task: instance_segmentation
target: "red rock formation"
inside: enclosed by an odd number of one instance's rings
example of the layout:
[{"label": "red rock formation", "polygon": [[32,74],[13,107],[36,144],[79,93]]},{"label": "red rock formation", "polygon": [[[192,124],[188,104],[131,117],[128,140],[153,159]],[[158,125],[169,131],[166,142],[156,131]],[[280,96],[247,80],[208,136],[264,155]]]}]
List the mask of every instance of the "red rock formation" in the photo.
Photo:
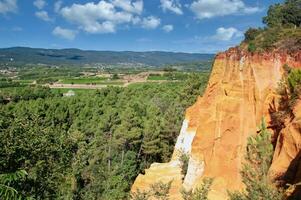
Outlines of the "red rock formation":
[{"label": "red rock formation", "polygon": [[[181,199],[180,191],[183,187],[187,189],[192,189],[198,187],[204,177],[213,177],[214,181],[212,186],[212,190],[209,195],[209,199],[227,199],[227,190],[239,190],[243,188],[240,174],[241,166],[244,158],[247,139],[251,134],[256,134],[258,125],[263,116],[269,123],[269,107],[276,107],[278,96],[275,91],[284,71],[283,66],[287,64],[293,67],[301,67],[301,52],[290,53],[282,52],[270,52],[262,54],[252,54],[241,51],[237,48],[232,48],[227,51],[216,56],[208,86],[203,97],[198,98],[197,102],[187,110],[185,118],[181,132],[177,142],[173,156],[169,163],[161,164],[154,164],[146,171],[145,175],[139,175],[132,187],[133,193],[138,189],[143,190],[147,190],[150,185],[159,181],[166,182],[174,180],[171,191],[171,199]],[[181,179],[181,167],[179,159],[180,152],[188,153],[190,157],[187,173],[182,183]],[[296,149],[289,159],[284,155],[281,154],[283,148],[277,147],[278,156],[273,157],[276,163],[278,157],[283,163],[279,168],[273,167],[282,172],[288,167],[287,165],[295,155]],[[296,134],[300,134],[300,130],[295,129]],[[296,138],[300,143],[300,139]]]},{"label": "red rock formation", "polygon": [[[295,184],[301,182],[301,100],[298,100],[296,104],[293,109],[293,119],[286,120],[285,128],[281,130],[277,141],[272,164],[270,168],[270,176],[277,180],[283,181],[287,183]],[[295,195],[301,196],[301,188],[295,188],[291,192]]]}]

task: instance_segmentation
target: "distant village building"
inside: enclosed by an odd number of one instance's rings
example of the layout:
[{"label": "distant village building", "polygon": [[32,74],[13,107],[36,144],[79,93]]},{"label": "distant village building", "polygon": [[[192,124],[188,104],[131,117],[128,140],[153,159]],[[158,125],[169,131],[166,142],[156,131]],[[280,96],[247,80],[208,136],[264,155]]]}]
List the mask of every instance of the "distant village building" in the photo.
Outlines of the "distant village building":
[{"label": "distant village building", "polygon": [[63,94],[64,97],[68,97],[75,96],[75,92],[73,90],[69,90],[68,92]]}]

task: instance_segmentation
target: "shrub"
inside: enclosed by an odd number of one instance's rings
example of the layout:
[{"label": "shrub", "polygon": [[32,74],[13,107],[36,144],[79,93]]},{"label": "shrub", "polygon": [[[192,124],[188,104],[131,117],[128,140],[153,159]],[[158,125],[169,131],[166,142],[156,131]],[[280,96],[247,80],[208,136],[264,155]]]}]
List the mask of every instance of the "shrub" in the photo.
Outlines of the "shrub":
[{"label": "shrub", "polygon": [[133,193],[131,193],[131,200],[146,200],[151,199],[164,200],[168,200],[169,198],[169,192],[171,185],[172,181],[171,181],[167,183],[159,182],[155,183],[150,186],[150,190],[146,191],[143,191],[137,190],[137,192]]},{"label": "shrub", "polygon": [[256,51],[256,47],[254,43],[252,42],[250,43],[249,43],[248,47],[248,51],[252,53],[254,53]]},{"label": "shrub", "polygon": [[189,155],[183,152],[182,152],[180,156],[181,167],[182,169],[182,174],[185,176],[187,172],[188,168],[189,160]]},{"label": "shrub", "polygon": [[301,93],[301,70],[299,69],[294,69],[296,70],[291,70],[291,72],[290,72],[288,77],[288,81],[290,92],[294,94],[295,95],[301,94],[300,91]]},{"label": "shrub", "polygon": [[263,119],[260,126],[260,132],[258,135],[250,137],[248,140],[246,156],[245,157],[245,162],[241,173],[242,175],[243,182],[246,186],[246,192],[239,192],[229,193],[230,200],[246,200],[253,199],[276,200],[281,200],[284,194],[275,187],[271,183],[268,178],[268,170],[271,164],[272,160],[273,151],[273,147],[271,143],[271,133],[267,129],[267,128],[265,123]]},{"label": "shrub", "polygon": [[193,191],[189,191],[183,190],[181,191],[183,199],[186,200],[208,200],[208,196],[211,186],[213,182],[213,179],[211,178],[204,178],[202,184],[199,188],[197,188]]},{"label": "shrub", "polygon": [[245,35],[245,40],[246,42],[254,40],[262,31],[261,29],[251,28],[250,28],[245,32],[244,37]]}]

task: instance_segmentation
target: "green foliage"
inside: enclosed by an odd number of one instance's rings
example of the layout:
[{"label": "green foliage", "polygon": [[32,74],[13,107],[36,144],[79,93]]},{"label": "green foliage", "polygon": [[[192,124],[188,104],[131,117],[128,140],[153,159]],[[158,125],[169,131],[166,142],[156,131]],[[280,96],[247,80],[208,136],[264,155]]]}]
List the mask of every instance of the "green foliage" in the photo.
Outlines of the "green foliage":
[{"label": "green foliage", "polygon": [[24,170],[18,170],[17,172],[11,173],[0,174],[0,198],[4,200],[20,200],[23,198],[22,196],[14,187],[15,184],[18,183],[23,180],[28,175],[26,171]]},{"label": "green foliage", "polygon": [[282,5],[280,4],[275,4],[270,6],[267,14],[268,15],[263,18],[263,23],[267,24],[269,27],[273,27],[282,25],[283,16],[282,9]]},{"label": "green foliage", "polygon": [[30,100],[43,99],[58,96],[61,94],[57,94],[53,93],[49,87],[39,86],[32,85],[34,86],[30,86],[15,88],[12,90],[4,91],[6,90],[0,90],[0,96],[2,100],[2,102],[0,99],[0,104],[10,102],[18,102],[22,100],[26,100],[25,101]]},{"label": "green foliage", "polygon": [[43,78],[39,79],[35,82],[38,84],[52,84],[58,81],[58,79],[54,78]]},{"label": "green foliage", "polygon": [[142,192],[139,190],[133,193],[131,193],[130,199],[133,200],[148,200],[150,196],[149,192],[144,191]]},{"label": "green foliage", "polygon": [[291,70],[288,76],[288,78],[287,78],[290,91],[294,97],[295,96],[301,95],[301,70],[299,69],[294,69],[292,70]]},{"label": "green foliage", "polygon": [[197,188],[193,191],[189,191],[183,190],[181,191],[183,199],[186,200],[208,200],[208,194],[210,191],[211,186],[213,182],[213,178],[204,178],[201,186]]},{"label": "green foliage", "polygon": [[2,78],[0,80],[0,88],[15,87],[19,87],[20,85],[20,83],[18,82],[14,82],[12,79]]},{"label": "green foliage", "polygon": [[241,193],[237,192],[229,193],[230,200],[251,200],[255,199],[276,200],[282,200],[283,196],[282,192],[275,188],[269,180],[268,177],[268,170],[271,164],[272,160],[273,151],[273,147],[271,143],[271,133],[267,129],[267,128],[265,123],[263,119],[260,126],[260,133],[255,136],[253,136],[248,139],[247,150],[245,160],[241,174],[242,174],[243,183],[246,185],[246,191]]},{"label": "green foliage", "polygon": [[180,160],[181,164],[182,174],[185,176],[187,172],[188,168],[189,160],[189,155],[183,152],[182,152],[180,156]]},{"label": "green foliage", "polygon": [[66,78],[60,81],[61,83],[68,84],[98,84],[103,82],[107,80],[107,78],[101,77],[80,77],[76,78]]},{"label": "green foliage", "polygon": [[256,47],[254,43],[250,42],[248,46],[248,50],[249,52],[254,53],[256,51]]},{"label": "green foliage", "polygon": [[155,198],[155,199],[162,200],[168,200],[169,198],[169,192],[172,182],[171,180],[170,182],[166,183],[159,182],[152,185],[151,186],[151,191],[150,189],[151,196]]},{"label": "green foliage", "polygon": [[118,74],[113,74],[112,76],[112,80],[116,80],[120,78],[119,77]]},{"label": "green foliage", "polygon": [[246,43],[247,47],[250,52],[260,51],[279,47],[282,48],[288,48],[292,49],[294,48],[298,49],[300,45],[301,30],[300,26],[301,22],[301,0],[287,0],[281,4],[277,4],[270,6],[266,17],[263,18],[263,22],[267,25],[264,29],[258,28],[249,28],[245,33],[245,38],[244,43]]},{"label": "green foliage", "polygon": [[245,39],[246,42],[254,40],[262,31],[261,29],[251,28],[250,28],[244,33]]},{"label": "green foliage", "polygon": [[[14,188],[22,194],[38,200],[51,199],[114,199],[119,200],[128,198],[131,185],[137,175],[154,162],[167,162],[172,154],[176,138],[180,130],[185,110],[192,100],[202,93],[202,89],[206,83],[208,74],[196,74],[192,80],[201,81],[196,84],[192,81],[160,84],[141,84],[123,88],[111,87],[96,91],[83,92],[71,98],[64,98],[58,95],[47,92],[50,88],[23,88],[15,94],[21,96],[20,100],[0,105],[0,173],[12,172],[21,169],[27,170],[28,175],[22,184],[17,184]],[[31,96],[31,91],[41,90],[43,95]]]},{"label": "green foliage", "polygon": [[131,200],[146,200],[150,199],[163,200],[168,200],[169,198],[169,191],[171,187],[172,181],[171,181],[167,183],[159,182],[155,183],[151,185],[149,190],[148,191],[144,191],[142,192],[139,190],[133,193],[131,193]]},{"label": "green foliage", "polygon": [[263,22],[269,26],[270,27],[289,26],[291,25],[299,27],[301,24],[301,1],[299,0],[287,0],[282,4],[277,4],[270,6],[267,16],[263,18]]}]

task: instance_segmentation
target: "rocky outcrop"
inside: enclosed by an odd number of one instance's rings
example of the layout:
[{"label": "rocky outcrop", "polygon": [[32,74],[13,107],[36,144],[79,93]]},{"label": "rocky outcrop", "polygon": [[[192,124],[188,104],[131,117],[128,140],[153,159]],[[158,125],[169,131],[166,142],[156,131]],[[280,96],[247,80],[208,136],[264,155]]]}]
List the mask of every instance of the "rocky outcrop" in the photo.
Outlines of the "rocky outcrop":
[{"label": "rocky outcrop", "polygon": [[[146,190],[153,184],[159,181],[164,182],[173,181],[170,194],[172,199],[181,199],[180,189],[193,189],[198,187],[204,177],[210,177],[214,178],[212,189],[209,195],[209,199],[227,199],[227,190],[241,190],[243,186],[240,174],[241,167],[244,157],[247,138],[258,131],[257,126],[263,116],[268,123],[270,120],[270,107],[277,108],[278,97],[276,90],[284,72],[283,66],[287,64],[293,67],[301,67],[301,52],[294,52],[289,53],[284,52],[271,52],[263,54],[253,54],[247,53],[236,48],[232,48],[227,51],[216,56],[208,86],[202,98],[201,96],[194,105],[187,109],[185,118],[181,132],[178,138],[172,158],[169,163],[159,164],[154,164],[146,171],[144,175],[139,175],[132,187],[132,191],[142,190]],[[276,148],[279,156],[274,156],[274,162],[278,162],[277,157],[284,163],[279,169],[275,167],[279,172],[283,172],[288,167],[289,159],[284,158],[287,155],[281,155],[283,146]],[[181,166],[180,157],[181,153],[185,153],[189,155],[188,172],[184,175],[181,174]],[[300,134],[295,126],[287,131],[297,130],[295,132]],[[297,150],[296,149],[290,159],[293,159]],[[278,166],[278,164],[273,164],[273,166]]]},{"label": "rocky outcrop", "polygon": [[[280,133],[277,141],[272,164],[270,168],[270,176],[277,181],[285,183],[294,184],[301,182],[301,100],[298,100],[295,105],[293,109],[292,117],[286,121],[285,128],[282,129]],[[296,187],[293,187],[291,192],[290,190],[291,195],[301,197],[301,190],[300,186]]]}]

